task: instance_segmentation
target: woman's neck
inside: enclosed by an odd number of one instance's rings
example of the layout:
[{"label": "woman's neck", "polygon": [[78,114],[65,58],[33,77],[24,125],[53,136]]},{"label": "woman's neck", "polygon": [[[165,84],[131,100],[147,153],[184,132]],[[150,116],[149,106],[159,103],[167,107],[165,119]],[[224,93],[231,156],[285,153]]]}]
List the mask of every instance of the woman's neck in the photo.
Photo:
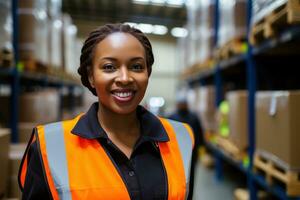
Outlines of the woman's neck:
[{"label": "woman's neck", "polygon": [[126,114],[119,114],[115,113],[108,109],[104,106],[99,103],[99,107],[97,115],[98,115],[98,120],[101,125],[101,126],[105,131],[111,141],[129,158],[130,158],[132,152],[135,144],[138,139],[140,136],[140,128],[139,121],[136,114],[136,110],[132,113]]},{"label": "woman's neck", "polygon": [[97,111],[98,120],[101,125],[106,131],[111,132],[118,134],[125,134],[127,135],[131,133],[133,129],[137,128],[139,125],[139,121],[136,114],[136,111],[133,112],[128,114],[119,114],[112,111],[108,109],[104,106],[99,103],[98,112]]}]

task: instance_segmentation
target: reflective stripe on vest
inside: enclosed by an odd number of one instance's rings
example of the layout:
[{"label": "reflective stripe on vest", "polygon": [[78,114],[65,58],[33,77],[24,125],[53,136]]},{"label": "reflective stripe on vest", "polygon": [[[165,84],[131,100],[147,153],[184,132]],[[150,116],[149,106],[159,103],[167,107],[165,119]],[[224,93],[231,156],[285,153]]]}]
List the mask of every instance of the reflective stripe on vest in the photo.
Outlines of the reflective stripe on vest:
[{"label": "reflective stripe on vest", "polygon": [[51,173],[51,175],[53,178],[55,187],[57,190],[60,199],[68,200],[72,200],[70,191],[69,182],[67,162],[65,147],[64,134],[64,133],[61,121],[57,123],[53,123],[53,124],[46,125],[44,129],[45,133],[46,148],[47,152],[48,161]]},{"label": "reflective stripe on vest", "polygon": [[[186,199],[188,195],[189,184],[190,164],[194,139],[191,130],[188,125],[182,123],[167,119],[159,118],[164,126],[167,132],[170,139],[170,145],[177,146],[171,149],[178,149],[178,153],[175,151],[175,157],[170,159],[170,168],[177,168],[177,174],[168,176],[168,181],[176,181],[180,180],[180,181],[184,182],[184,193],[182,194],[180,199]],[[164,157],[163,155],[167,155],[164,149],[164,143],[159,143],[162,154],[163,159],[174,156],[174,153]],[[172,190],[169,190],[169,194],[173,192]],[[168,165],[167,162],[165,162],[165,165]]]},{"label": "reflective stripe on vest", "polygon": [[185,172],[186,182],[187,184],[189,182],[190,170],[191,161],[193,145],[193,138],[191,138],[187,128],[184,124],[176,121],[170,120],[168,120],[169,122],[172,126],[176,134],[177,141],[179,145],[180,152],[183,160],[184,168]]},{"label": "reflective stripe on vest", "polygon": [[[86,139],[70,133],[80,117],[79,116],[73,120],[66,121],[38,127],[37,135],[36,135],[48,184],[54,200],[61,199],[71,199],[75,200],[80,199],[91,199],[130,200],[128,190],[119,173],[101,145],[96,139]],[[193,140],[189,128],[185,124],[165,119],[160,118],[161,122],[170,138],[170,142],[160,142],[158,143],[164,165],[166,170],[168,182],[168,200],[183,199],[187,196],[187,183],[189,175],[189,171]]]}]

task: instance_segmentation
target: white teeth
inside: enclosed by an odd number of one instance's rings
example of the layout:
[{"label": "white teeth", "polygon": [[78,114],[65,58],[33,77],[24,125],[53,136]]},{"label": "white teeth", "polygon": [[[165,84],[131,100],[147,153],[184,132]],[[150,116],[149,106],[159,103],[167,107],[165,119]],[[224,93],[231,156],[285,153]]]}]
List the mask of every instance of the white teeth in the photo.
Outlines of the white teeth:
[{"label": "white teeth", "polygon": [[132,92],[115,92],[114,94],[119,97],[124,98],[128,97],[132,95]]}]

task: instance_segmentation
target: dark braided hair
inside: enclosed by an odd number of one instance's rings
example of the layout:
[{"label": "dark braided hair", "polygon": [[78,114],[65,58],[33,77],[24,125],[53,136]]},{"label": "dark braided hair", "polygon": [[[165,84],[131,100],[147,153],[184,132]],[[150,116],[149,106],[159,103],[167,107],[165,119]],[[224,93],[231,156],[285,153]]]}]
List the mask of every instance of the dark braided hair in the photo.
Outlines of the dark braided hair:
[{"label": "dark braided hair", "polygon": [[96,96],[97,96],[95,88],[92,87],[88,79],[91,68],[93,64],[94,51],[97,44],[107,37],[109,35],[116,32],[121,32],[130,34],[140,41],[145,50],[148,75],[149,76],[151,75],[152,67],[154,60],[151,43],[150,42],[143,32],[135,28],[125,24],[107,24],[100,27],[90,33],[88,37],[85,41],[83,46],[81,50],[80,65],[78,69],[78,73],[80,74],[82,84],[86,87]]}]

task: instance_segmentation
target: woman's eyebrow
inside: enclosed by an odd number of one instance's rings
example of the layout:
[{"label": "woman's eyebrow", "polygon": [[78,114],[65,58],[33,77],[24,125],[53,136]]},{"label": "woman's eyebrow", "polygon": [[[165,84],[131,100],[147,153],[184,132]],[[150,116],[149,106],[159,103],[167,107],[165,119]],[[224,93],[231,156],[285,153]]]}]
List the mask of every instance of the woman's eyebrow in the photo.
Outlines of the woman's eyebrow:
[{"label": "woman's eyebrow", "polygon": [[117,59],[112,57],[103,57],[98,59],[102,60],[106,60],[117,61]]},{"label": "woman's eyebrow", "polygon": [[142,57],[135,57],[130,59],[133,61],[138,60],[144,60],[146,58]]}]

